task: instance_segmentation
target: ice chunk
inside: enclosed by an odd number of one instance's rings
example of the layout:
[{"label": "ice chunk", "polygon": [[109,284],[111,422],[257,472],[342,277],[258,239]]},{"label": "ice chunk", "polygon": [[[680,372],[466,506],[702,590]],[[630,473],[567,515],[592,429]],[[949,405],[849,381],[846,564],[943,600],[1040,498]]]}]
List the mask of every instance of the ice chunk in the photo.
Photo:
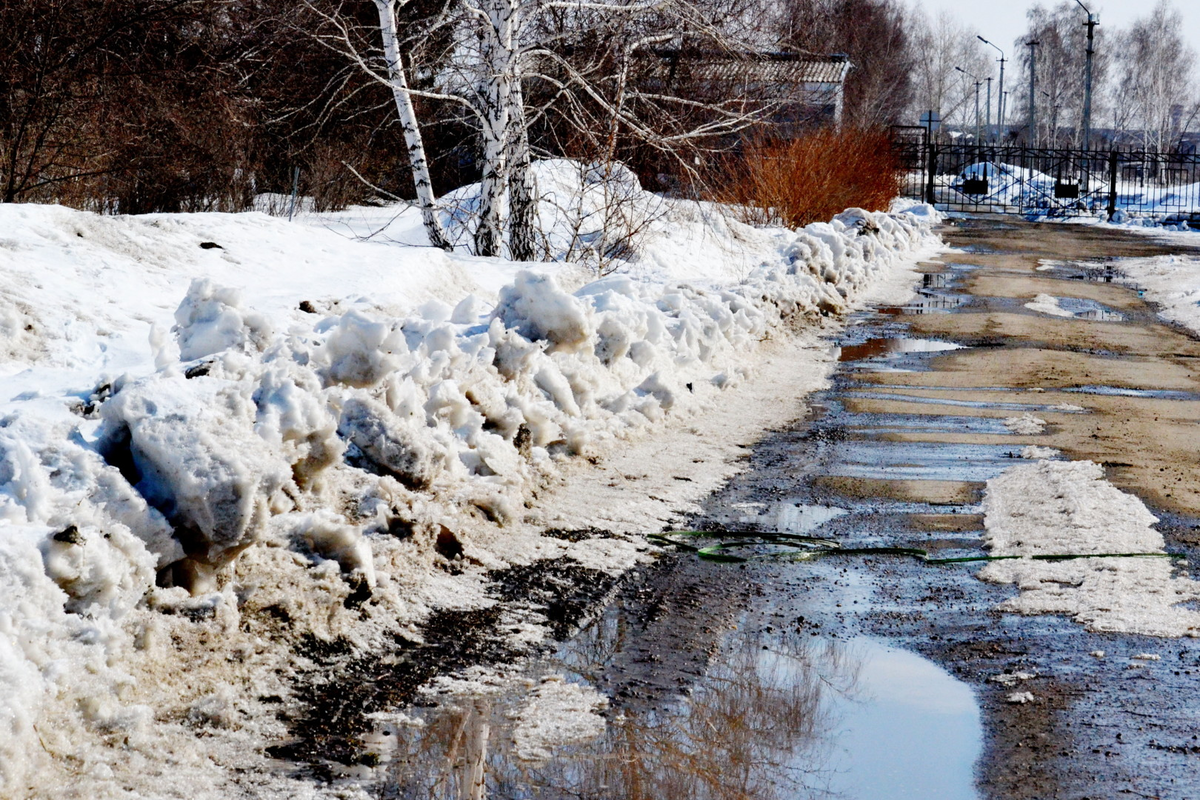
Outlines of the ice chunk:
[{"label": "ice chunk", "polygon": [[537,274],[526,270],[518,273],[513,284],[502,289],[494,316],[508,328],[517,330],[524,337],[532,341],[546,341],[550,343],[550,349],[571,352],[578,350],[587,343],[594,331],[591,309],[577,298],[561,290],[552,276]]},{"label": "ice chunk", "polygon": [[339,425],[339,433],[358,448],[367,459],[384,471],[396,477],[411,488],[427,488],[437,476],[443,465],[435,450],[422,440],[412,425],[399,418],[381,403],[362,397],[352,397],[344,404]]},{"label": "ice chunk", "polygon": [[242,305],[240,292],[236,289],[216,286],[210,279],[195,279],[175,314],[176,325],[173,329],[179,341],[180,357],[186,362],[233,348],[263,350],[268,343],[272,333],[271,326],[262,314],[245,310]]}]

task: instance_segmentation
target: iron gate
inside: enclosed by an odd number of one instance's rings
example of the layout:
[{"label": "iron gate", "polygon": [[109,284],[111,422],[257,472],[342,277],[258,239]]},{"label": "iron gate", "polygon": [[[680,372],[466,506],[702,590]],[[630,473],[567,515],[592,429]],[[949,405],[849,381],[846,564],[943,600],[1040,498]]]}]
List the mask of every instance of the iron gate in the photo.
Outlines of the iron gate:
[{"label": "iron gate", "polygon": [[1033,217],[1112,217],[1119,214],[1149,218],[1162,223],[1193,223],[1200,228],[1200,155],[1133,150],[1087,150],[1006,146],[944,144],[911,135],[897,138],[894,146],[905,171],[905,195],[935,204],[941,210],[1022,214]]}]

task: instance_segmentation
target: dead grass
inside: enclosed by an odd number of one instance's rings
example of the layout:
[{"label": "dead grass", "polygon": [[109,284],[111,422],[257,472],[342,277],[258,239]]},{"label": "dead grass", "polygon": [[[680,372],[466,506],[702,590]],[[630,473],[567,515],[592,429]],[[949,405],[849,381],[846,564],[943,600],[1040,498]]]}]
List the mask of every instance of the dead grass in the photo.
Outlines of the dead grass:
[{"label": "dead grass", "polygon": [[740,154],[723,161],[719,178],[711,181],[713,199],[736,206],[743,220],[752,224],[781,224],[798,227],[817,221],[825,221],[848,208],[857,207],[874,211],[885,210],[901,190],[901,171],[886,130],[820,129],[793,140],[760,139],[747,144]]}]

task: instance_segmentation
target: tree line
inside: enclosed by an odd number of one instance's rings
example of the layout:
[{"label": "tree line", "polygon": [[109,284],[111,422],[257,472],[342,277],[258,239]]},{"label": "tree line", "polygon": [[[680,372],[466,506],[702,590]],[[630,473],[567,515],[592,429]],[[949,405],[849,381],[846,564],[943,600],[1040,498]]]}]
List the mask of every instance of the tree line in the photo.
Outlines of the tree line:
[{"label": "tree line", "polygon": [[[1000,93],[997,52],[979,39],[979,33],[946,11],[930,17],[917,13],[910,28],[917,58],[913,68],[914,111],[937,110],[944,121],[972,134],[975,123],[975,81],[991,78],[992,102],[989,110],[980,112],[996,126],[992,133],[997,139],[1053,147],[1083,147],[1087,36],[1086,15],[1075,0],[1061,0],[1056,4],[1034,4],[1026,13],[1026,31],[1011,43],[995,42],[1008,58],[1004,126],[999,127]],[[1182,38],[1182,14],[1167,0],[1160,0],[1126,29],[1100,23],[1094,30],[1093,82],[1090,147],[1121,144],[1167,152],[1179,147],[1181,136],[1195,125],[1200,108],[1200,92],[1196,87],[1196,51]],[[1034,72],[1034,130],[1030,130],[1029,86],[1031,54]],[[986,104],[986,88],[982,88],[981,103]]]},{"label": "tree line", "polygon": [[[423,187],[409,179],[414,151],[422,154],[429,191],[436,195],[473,180],[521,186],[528,159],[554,156],[627,163],[654,189],[661,175],[699,178],[698,165],[764,120],[766,101],[688,74],[689,54],[791,51],[816,54],[847,53],[855,66],[848,79],[845,114],[852,124],[886,124],[899,121],[909,97],[905,18],[898,0],[622,0],[597,2],[529,0],[25,0],[0,4],[0,202],[54,202],[114,213],[246,209],[263,193],[287,194],[299,167],[301,192],[323,210],[378,197],[416,198]],[[497,236],[494,215],[484,208],[484,236]]]},{"label": "tree line", "polygon": [[[846,55],[853,66],[846,77],[843,122],[860,130],[913,122],[927,108],[967,128],[974,117],[974,84],[957,66],[976,76],[994,76],[995,54],[948,13],[930,17],[895,0],[26,0],[0,3],[0,202],[56,202],[103,212],[242,210],[296,188],[321,211],[378,198],[417,199],[433,217],[432,198],[467,183],[482,182],[472,249],[497,253],[513,222],[519,235],[533,205],[529,166],[533,159],[562,156],[598,164],[627,164],[649,189],[690,190],[712,178],[711,168],[753,136],[769,135],[773,98],[751,82],[722,81],[711,69],[714,58],[732,60],[757,54]],[[1095,126],[1134,129],[1152,146],[1169,148],[1196,115],[1192,50],[1180,39],[1178,13],[1164,0],[1127,31],[1097,29]],[[1029,10],[1029,36],[1038,38],[1038,140],[1057,145],[1078,136],[1082,86],[1083,29],[1073,0]],[[1009,45],[1008,122],[1017,123],[1027,115],[1019,94],[1029,50]],[[516,254],[531,257],[533,245],[517,235]]]}]

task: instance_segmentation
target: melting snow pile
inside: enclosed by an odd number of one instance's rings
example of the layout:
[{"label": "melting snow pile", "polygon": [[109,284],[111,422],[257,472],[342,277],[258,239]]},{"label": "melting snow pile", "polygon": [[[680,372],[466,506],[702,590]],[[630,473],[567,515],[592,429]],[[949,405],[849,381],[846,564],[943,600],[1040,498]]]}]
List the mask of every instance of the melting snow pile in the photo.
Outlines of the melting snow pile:
[{"label": "melting snow pile", "polygon": [[[1011,468],[988,482],[984,501],[985,525],[992,555],[1018,555],[1164,553],[1164,539],[1152,526],[1158,521],[1138,498],[1123,492],[1104,479],[1102,466],[1092,462],[1039,461]],[[1155,557],[1087,558],[1064,561],[1037,561],[1027,558],[990,562],[979,574],[989,582],[1016,584],[1021,593],[1000,605],[1001,610],[1025,614],[1068,614],[1093,631],[1176,637],[1200,635],[1200,612],[1184,606],[1200,598],[1200,582],[1177,575],[1171,559]]]},{"label": "melting snow pile", "polygon": [[[744,376],[747,356],[767,337],[844,310],[862,290],[932,241],[928,209],[890,215],[853,210],[800,231],[760,231],[726,221],[717,228],[726,245],[757,254],[754,267],[717,279],[684,283],[637,265],[569,292],[551,268],[518,272],[509,264],[409,249],[394,257],[413,265],[415,282],[432,286],[415,312],[368,296],[375,285],[386,295],[402,277],[379,277],[380,245],[346,240],[343,254],[329,234],[254,215],[165,215],[141,221],[22,206],[24,237],[0,243],[3,388],[30,386],[0,417],[0,796],[67,795],[97,781],[108,791],[191,797],[205,785],[231,797],[230,775],[281,732],[272,703],[287,697],[302,641],[338,641],[356,651],[371,648],[438,605],[490,603],[478,585],[454,575],[569,550],[569,542],[515,545],[527,501],[570,460],[599,453],[665,419],[699,410]],[[712,216],[684,210],[659,226],[651,260],[683,255],[712,232]],[[330,248],[332,269],[271,261],[270,249],[252,250],[247,225],[285,249],[292,230],[302,246]],[[156,242],[192,241],[199,226],[225,235],[227,252],[180,250],[181,266],[155,252]],[[343,283],[345,292],[297,313],[298,299]],[[46,288],[90,279],[91,300]],[[193,745],[199,732],[229,755],[216,760]],[[151,343],[132,364],[131,336],[148,334]],[[202,262],[237,287],[194,276]],[[94,239],[120,240],[93,263]],[[446,269],[440,285],[422,260]],[[366,278],[348,267],[361,252]],[[613,554],[628,563],[636,547]]]},{"label": "melting snow pile", "polygon": [[1161,315],[1167,319],[1182,325],[1200,335],[1200,259],[1193,257],[1173,255],[1148,258],[1123,259],[1120,263],[1120,269],[1137,285],[1144,290],[1146,298],[1161,307]]}]

